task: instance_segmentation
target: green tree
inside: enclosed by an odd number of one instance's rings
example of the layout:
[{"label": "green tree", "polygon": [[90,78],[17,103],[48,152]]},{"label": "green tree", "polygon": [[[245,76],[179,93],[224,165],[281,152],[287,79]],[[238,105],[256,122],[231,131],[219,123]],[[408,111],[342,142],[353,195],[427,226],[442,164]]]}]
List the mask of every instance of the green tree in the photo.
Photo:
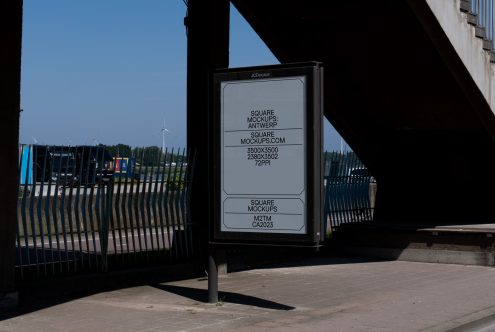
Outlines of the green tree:
[{"label": "green tree", "polygon": [[144,166],[156,166],[159,158],[163,161],[162,153],[160,148],[156,146],[152,146],[148,147],[135,147],[132,151],[132,155],[138,163]]},{"label": "green tree", "polygon": [[131,146],[125,144],[119,143],[119,144],[112,146],[113,151],[111,151],[114,156],[122,157],[126,158],[127,157],[131,157],[132,155],[132,150]]}]

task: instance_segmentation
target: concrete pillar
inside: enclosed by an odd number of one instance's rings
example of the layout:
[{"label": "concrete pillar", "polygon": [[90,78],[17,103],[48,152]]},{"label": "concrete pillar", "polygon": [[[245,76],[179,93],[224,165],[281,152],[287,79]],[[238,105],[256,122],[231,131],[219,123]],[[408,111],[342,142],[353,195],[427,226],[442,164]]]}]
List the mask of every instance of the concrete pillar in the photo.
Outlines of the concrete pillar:
[{"label": "concrete pillar", "polygon": [[192,221],[196,223],[196,232],[199,236],[199,248],[202,254],[203,262],[206,262],[208,233],[208,225],[212,219],[212,215],[210,191],[212,168],[210,155],[211,145],[209,138],[208,127],[212,110],[210,97],[211,93],[211,72],[217,68],[227,68],[229,61],[229,22],[230,4],[229,0],[188,0],[188,14],[185,20],[188,36],[187,77],[187,140],[188,148],[196,151],[196,158],[191,196],[191,213]]},{"label": "concrete pillar", "polygon": [[22,0],[5,0],[0,2],[0,112],[1,116],[0,129],[2,136],[0,143],[0,148],[2,152],[2,162],[0,162],[0,172],[2,179],[0,186],[0,308],[15,305],[16,300],[14,271],[15,259],[15,236],[17,217],[17,199],[16,195],[18,179],[18,149],[19,127],[20,97],[21,42],[22,34]]}]

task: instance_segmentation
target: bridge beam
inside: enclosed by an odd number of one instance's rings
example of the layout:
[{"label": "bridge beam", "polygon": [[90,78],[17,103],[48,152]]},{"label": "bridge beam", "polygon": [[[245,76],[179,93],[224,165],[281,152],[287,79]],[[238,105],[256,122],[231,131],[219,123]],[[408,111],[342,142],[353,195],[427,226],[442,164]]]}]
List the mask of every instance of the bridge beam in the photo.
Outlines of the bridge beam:
[{"label": "bridge beam", "polygon": [[2,174],[2,181],[0,186],[0,307],[15,305],[15,296],[13,296],[15,288],[15,278],[14,274],[15,262],[15,237],[17,217],[17,199],[16,195],[18,179],[18,153],[19,131],[21,50],[22,26],[22,0],[7,0],[0,3],[0,43],[2,51],[0,55],[0,100],[0,113],[2,117],[0,124],[0,131],[3,137],[0,144],[2,153],[2,161],[0,165],[0,174]]},{"label": "bridge beam", "polygon": [[185,21],[188,37],[187,70],[187,143],[189,151],[196,151],[196,157],[190,205],[192,221],[198,225],[197,232],[200,236],[201,250],[204,255],[207,251],[208,224],[212,217],[209,189],[212,176],[212,168],[210,154],[212,147],[209,141],[208,124],[211,118],[212,110],[210,96],[211,83],[210,83],[212,71],[217,68],[227,68],[229,63],[229,22],[230,0],[188,0],[188,15]]}]

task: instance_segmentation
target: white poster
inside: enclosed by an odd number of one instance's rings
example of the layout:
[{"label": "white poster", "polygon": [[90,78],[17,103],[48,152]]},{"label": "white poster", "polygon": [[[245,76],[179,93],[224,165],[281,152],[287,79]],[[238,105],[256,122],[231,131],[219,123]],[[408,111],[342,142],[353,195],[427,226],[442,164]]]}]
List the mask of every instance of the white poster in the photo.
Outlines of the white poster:
[{"label": "white poster", "polygon": [[221,82],[221,231],[298,234],[306,234],[306,164],[306,139],[306,126],[305,122],[306,92],[304,76],[240,81]]}]

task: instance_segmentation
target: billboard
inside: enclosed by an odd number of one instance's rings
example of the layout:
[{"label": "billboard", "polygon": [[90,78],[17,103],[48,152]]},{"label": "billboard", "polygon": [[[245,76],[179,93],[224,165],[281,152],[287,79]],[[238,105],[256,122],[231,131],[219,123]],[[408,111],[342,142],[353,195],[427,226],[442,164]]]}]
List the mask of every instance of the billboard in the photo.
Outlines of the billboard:
[{"label": "billboard", "polygon": [[322,169],[322,107],[321,94],[323,69],[320,63],[230,69],[217,72],[214,77],[215,97],[213,133],[215,160],[214,220],[213,241],[227,240],[277,242],[317,242],[321,239],[323,174]]}]

